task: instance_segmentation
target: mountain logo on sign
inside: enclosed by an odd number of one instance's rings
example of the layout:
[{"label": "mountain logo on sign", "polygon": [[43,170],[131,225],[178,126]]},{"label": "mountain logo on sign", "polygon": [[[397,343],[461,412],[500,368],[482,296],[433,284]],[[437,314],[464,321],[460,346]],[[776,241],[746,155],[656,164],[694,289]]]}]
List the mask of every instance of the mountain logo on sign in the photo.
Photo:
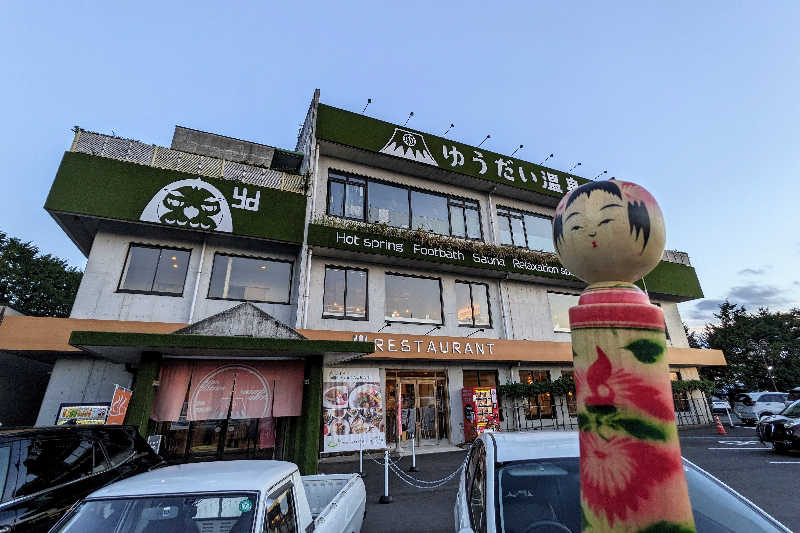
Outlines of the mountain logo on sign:
[{"label": "mountain logo on sign", "polygon": [[422,163],[438,166],[438,164],[431,154],[428,148],[424,138],[421,134],[400,128],[395,128],[391,138],[379,152],[416,161]]},{"label": "mountain logo on sign", "polygon": [[230,208],[227,200],[217,188],[199,178],[175,181],[160,189],[147,204],[140,216],[141,221],[152,222],[182,227],[188,229],[227,232],[232,232],[232,220]]}]

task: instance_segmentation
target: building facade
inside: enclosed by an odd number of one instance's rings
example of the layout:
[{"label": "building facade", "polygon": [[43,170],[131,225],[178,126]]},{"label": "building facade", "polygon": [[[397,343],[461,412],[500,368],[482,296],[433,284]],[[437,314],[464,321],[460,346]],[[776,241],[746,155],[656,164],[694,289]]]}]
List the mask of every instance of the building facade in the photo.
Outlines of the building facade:
[{"label": "building facade", "polygon": [[[68,326],[27,325],[29,338],[0,324],[0,348],[18,355],[34,354],[55,364],[36,424],[52,424],[64,404],[110,401],[116,386],[134,389],[127,420],[164,439],[167,451],[178,459],[269,450],[270,456],[293,457],[287,450],[305,439],[315,443],[305,455],[352,450],[358,446],[379,447],[414,437],[422,445],[460,444],[471,437],[465,429],[464,388],[495,387],[499,430],[573,427],[575,418],[568,311],[585,285],[561,266],[553,252],[551,218],[561,196],[588,180],[567,173],[321,104],[316,91],[293,152],[177,126],[170,149],[77,129],[71,150],[65,153],[45,207],[89,259]],[[664,312],[673,379],[696,380],[698,366],[725,364],[720,351],[689,349],[677,304],[703,295],[687,254],[667,251],[659,267],[638,283]],[[701,392],[690,392],[676,402],[676,409],[694,423],[709,422]],[[32,339],[46,329],[62,332],[45,350]]]}]

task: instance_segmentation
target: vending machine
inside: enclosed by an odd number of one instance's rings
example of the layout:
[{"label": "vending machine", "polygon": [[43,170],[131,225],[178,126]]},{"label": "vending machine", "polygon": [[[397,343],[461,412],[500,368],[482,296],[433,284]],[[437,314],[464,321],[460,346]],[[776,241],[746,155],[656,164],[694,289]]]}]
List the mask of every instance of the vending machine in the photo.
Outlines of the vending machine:
[{"label": "vending machine", "polygon": [[462,388],[462,404],[464,415],[464,428],[465,440],[469,441],[473,440],[487,429],[500,430],[500,420],[497,399],[496,387],[478,387],[476,388]]}]

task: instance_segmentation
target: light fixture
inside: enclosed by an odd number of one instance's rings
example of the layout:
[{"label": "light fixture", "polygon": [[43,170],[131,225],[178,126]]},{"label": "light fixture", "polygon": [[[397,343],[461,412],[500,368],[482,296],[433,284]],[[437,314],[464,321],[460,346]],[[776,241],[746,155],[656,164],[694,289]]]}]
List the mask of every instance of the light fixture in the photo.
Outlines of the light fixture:
[{"label": "light fixture", "polygon": [[175,263],[171,266],[173,266],[173,268],[177,269],[179,265],[176,263]]},{"label": "light fixture", "polygon": [[265,265],[261,265],[263,266],[260,266],[261,271],[262,270],[266,270],[267,267]]},{"label": "light fixture", "polygon": [[171,259],[172,261],[176,261],[177,259],[177,257],[176,256],[172,256]]}]

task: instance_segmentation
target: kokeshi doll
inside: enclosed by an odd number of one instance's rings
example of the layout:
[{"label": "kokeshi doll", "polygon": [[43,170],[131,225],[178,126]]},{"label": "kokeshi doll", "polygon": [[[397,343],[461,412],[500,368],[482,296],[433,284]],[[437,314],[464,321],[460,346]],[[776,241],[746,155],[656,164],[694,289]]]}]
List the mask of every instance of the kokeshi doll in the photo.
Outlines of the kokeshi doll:
[{"label": "kokeshi doll", "polygon": [[665,243],[664,218],[656,201],[644,188],[629,182],[610,180],[587,183],[564,196],[557,207],[553,225],[554,244],[564,266],[589,285],[569,312],[573,351],[580,441],[581,502],[584,532],[691,532],[695,529],[678,439],[668,367],[664,317],[660,308],[650,303],[646,294],[633,283],[651,271],[660,261]]}]

